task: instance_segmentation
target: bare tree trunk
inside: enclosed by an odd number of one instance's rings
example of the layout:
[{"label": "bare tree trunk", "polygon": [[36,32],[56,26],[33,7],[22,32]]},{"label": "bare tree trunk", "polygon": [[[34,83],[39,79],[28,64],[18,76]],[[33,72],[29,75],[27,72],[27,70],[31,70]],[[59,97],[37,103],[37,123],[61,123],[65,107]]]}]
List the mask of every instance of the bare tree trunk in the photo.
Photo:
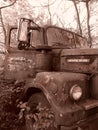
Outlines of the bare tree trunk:
[{"label": "bare tree trunk", "polygon": [[3,30],[2,34],[3,32],[4,34],[4,43],[6,43],[6,31],[3,21],[2,12],[0,8],[0,23],[1,27]]},{"label": "bare tree trunk", "polygon": [[77,1],[73,0],[74,5],[77,15],[77,20],[79,28],[80,34],[81,36],[82,34],[82,32],[80,19],[78,9],[76,3],[76,2]]},{"label": "bare tree trunk", "polygon": [[48,10],[50,18],[50,26],[52,23],[51,15],[50,6],[50,0],[48,0]]},{"label": "bare tree trunk", "polygon": [[90,46],[90,48],[92,44],[92,40],[90,28],[90,15],[89,6],[89,2],[87,0],[86,4],[87,12],[87,23],[88,33]]},{"label": "bare tree trunk", "polygon": [[6,30],[4,25],[2,13],[2,9],[9,7],[15,4],[17,0],[14,0],[12,3],[4,6],[0,7],[0,20],[3,31],[4,35],[4,43],[6,43],[6,36],[7,38],[6,34]]}]

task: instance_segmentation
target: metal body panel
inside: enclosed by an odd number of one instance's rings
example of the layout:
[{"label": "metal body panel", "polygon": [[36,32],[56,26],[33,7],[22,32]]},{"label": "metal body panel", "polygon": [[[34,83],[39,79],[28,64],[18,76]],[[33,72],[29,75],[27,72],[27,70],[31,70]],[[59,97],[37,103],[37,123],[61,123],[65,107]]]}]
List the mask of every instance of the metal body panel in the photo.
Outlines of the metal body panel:
[{"label": "metal body panel", "polygon": [[[39,52],[35,50],[30,51],[22,50],[20,51],[19,50],[12,52],[11,50],[11,52],[6,54],[5,65],[5,78],[23,79],[26,79],[27,77],[30,78],[32,77],[33,79],[35,76],[35,75],[37,72],[47,70],[48,72],[51,68],[51,64],[50,66],[51,60],[51,53],[47,53]],[[48,56],[48,61],[47,59]]]},{"label": "metal body panel", "polygon": [[[61,100],[62,99],[58,97],[62,95],[60,94],[64,94],[64,92],[67,97],[68,96],[70,95],[66,95],[68,92],[69,94],[69,90],[72,89],[70,88],[76,84],[80,86],[81,86],[83,92],[82,99],[84,99],[88,97],[89,96],[87,96],[89,92],[88,93],[88,76],[84,74],[77,73],[63,72],[42,72],[37,74],[35,79],[37,84],[37,82],[40,83],[45,86],[45,89],[46,87],[48,92],[49,90],[49,93],[54,94],[55,94],[55,95],[58,99],[57,103],[58,102],[59,103],[60,101],[58,100]],[[86,89],[87,91],[85,91]]]},{"label": "metal body panel", "polygon": [[98,73],[94,73],[96,74],[93,74],[90,82],[91,82],[91,95],[94,99],[98,99]]},{"label": "metal body panel", "polygon": [[98,55],[98,49],[90,48],[86,48],[88,49],[70,49],[62,50],[61,56],[68,56],[73,55],[71,56],[78,55],[89,55],[87,56],[92,55],[90,56]]},{"label": "metal body panel", "polygon": [[70,127],[61,126],[61,129],[59,130],[97,130],[98,128],[98,115],[94,116],[96,117],[91,116],[93,117],[86,119],[88,120],[82,121],[81,122],[81,123],[76,125],[76,128],[75,126],[73,127],[70,126]]},{"label": "metal body panel", "polygon": [[[87,91],[88,93],[87,79],[88,77],[84,74],[71,73],[63,72],[50,72],[52,73],[46,72],[42,72],[37,74],[32,86],[36,88],[42,89],[40,90],[46,95],[47,99],[51,105],[52,108],[55,114],[55,119],[59,126],[60,125],[64,125],[68,127],[76,125],[78,122],[79,121],[84,120],[84,122],[86,118],[90,116],[90,114],[93,115],[88,111],[87,110],[92,110],[92,107],[88,107],[90,108],[88,109],[86,109],[88,105],[90,106],[91,104],[91,99],[90,102],[89,100],[87,105],[87,103],[86,104],[88,97],[89,99]],[[78,102],[74,102],[70,97],[69,92],[72,86],[77,83],[82,88],[83,92],[82,98]],[[95,110],[95,108],[97,106],[98,106],[98,102],[96,99],[96,105],[94,103],[93,105]],[[93,109],[93,114],[97,112],[98,112],[98,108],[96,111],[94,110]],[[92,102],[93,104],[93,100]]]},{"label": "metal body panel", "polygon": [[61,55],[60,67],[62,71],[70,71],[74,72],[87,73],[93,73],[98,72],[98,50],[96,49],[75,49],[77,50],[73,49],[65,49],[67,50],[62,50]]}]

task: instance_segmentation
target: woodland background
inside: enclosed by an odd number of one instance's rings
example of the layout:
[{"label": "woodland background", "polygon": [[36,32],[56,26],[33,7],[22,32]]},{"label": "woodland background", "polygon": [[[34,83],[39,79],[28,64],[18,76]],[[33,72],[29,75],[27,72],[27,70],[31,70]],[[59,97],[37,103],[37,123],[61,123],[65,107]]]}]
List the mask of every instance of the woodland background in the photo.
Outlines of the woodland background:
[{"label": "woodland background", "polygon": [[[0,53],[1,51],[0,58],[0,69],[2,65],[3,67],[4,56],[4,52],[6,52],[5,43],[6,43],[7,33],[7,27],[10,25],[14,26],[16,25],[17,26],[19,18],[23,17],[32,19],[35,22],[40,26],[49,25],[53,25],[61,27],[77,33],[87,38],[90,47],[97,48],[98,46],[98,1],[96,0],[0,0]],[[18,102],[22,100],[20,96],[23,90],[23,87],[25,83],[24,81],[7,80],[5,81],[2,77],[2,71],[0,70],[0,126],[0,130],[25,130],[24,122],[24,118],[19,118],[23,116],[21,112],[21,108],[17,107],[18,106],[19,106]]]},{"label": "woodland background", "polygon": [[98,42],[98,35],[97,37],[98,29],[98,1],[96,0],[38,0],[40,1],[32,0],[0,0],[0,41],[1,43],[5,43],[7,27],[9,25],[17,25],[18,23],[19,18],[24,17],[32,19],[38,24],[41,26],[47,25],[53,25],[62,27],[69,30],[73,31],[82,35],[85,37],[86,37],[90,44],[93,44],[94,47],[97,47]]}]

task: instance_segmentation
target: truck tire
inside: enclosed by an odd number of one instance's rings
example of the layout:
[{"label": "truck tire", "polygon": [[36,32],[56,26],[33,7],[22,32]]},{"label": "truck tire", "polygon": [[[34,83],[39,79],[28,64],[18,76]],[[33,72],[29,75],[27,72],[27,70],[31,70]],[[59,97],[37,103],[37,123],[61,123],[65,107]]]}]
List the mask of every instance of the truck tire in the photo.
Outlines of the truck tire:
[{"label": "truck tire", "polygon": [[28,102],[28,105],[29,111],[27,111],[25,116],[26,122],[26,129],[29,130],[58,130],[57,125],[55,123],[54,115],[48,102],[44,95],[45,94],[39,93],[35,93],[37,94],[33,94],[30,98]]}]

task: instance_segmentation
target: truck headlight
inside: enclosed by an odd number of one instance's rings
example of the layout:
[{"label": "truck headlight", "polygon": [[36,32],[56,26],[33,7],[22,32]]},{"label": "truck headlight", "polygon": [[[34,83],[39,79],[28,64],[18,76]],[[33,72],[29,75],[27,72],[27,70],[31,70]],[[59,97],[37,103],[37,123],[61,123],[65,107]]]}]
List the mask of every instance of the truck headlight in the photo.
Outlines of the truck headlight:
[{"label": "truck headlight", "polygon": [[82,88],[76,84],[76,85],[73,86],[70,91],[70,97],[74,100],[76,101],[80,99],[82,95]]}]

